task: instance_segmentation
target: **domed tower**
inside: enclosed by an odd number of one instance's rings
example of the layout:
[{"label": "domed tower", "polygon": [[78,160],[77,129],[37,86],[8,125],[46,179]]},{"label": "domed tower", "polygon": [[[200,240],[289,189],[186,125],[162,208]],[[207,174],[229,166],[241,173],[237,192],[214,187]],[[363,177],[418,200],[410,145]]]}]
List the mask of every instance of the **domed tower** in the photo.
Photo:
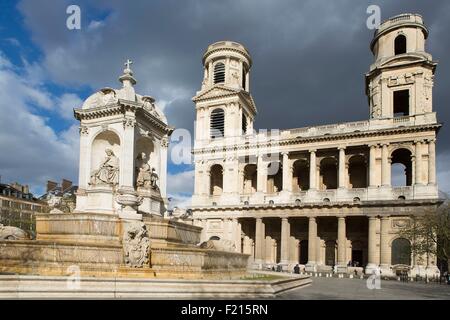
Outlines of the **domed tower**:
[{"label": "domed tower", "polygon": [[204,71],[204,76],[201,88],[193,99],[196,105],[197,114],[196,131],[196,144],[207,144],[212,140],[217,140],[222,138],[242,136],[253,131],[253,123],[256,112],[256,108],[253,100],[250,94],[250,79],[249,74],[252,63],[250,55],[246,48],[242,45],[238,43],[230,41],[221,41],[210,45],[206,50],[202,59]]},{"label": "domed tower", "polygon": [[402,14],[391,18],[382,23],[376,31],[370,46],[376,61],[371,65],[370,70],[366,75],[366,91],[369,101],[371,119],[386,119],[396,117],[415,116],[418,121],[422,120],[427,121],[435,119],[432,115],[432,91],[434,74],[437,63],[432,60],[432,56],[425,51],[425,43],[428,36],[428,30],[419,14]]}]

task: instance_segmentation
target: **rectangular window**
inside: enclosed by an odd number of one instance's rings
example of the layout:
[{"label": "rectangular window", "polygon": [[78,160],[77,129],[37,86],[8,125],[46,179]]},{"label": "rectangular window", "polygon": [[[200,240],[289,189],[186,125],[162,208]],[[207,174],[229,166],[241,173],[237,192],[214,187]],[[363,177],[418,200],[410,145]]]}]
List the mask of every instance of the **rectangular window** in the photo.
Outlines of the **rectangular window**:
[{"label": "rectangular window", "polygon": [[410,102],[409,104],[410,99],[409,90],[401,90],[397,91],[394,91],[393,95],[393,105],[394,103],[393,109],[394,117],[407,116],[411,115],[410,114],[409,109],[410,111]]}]

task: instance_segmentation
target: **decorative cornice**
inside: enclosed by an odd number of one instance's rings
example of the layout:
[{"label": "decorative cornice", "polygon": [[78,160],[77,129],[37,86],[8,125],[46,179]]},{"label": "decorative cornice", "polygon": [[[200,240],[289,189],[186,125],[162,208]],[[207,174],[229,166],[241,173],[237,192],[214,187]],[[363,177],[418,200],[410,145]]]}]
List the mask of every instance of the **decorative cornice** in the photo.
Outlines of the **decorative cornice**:
[{"label": "decorative cornice", "polygon": [[375,200],[355,202],[351,201],[329,202],[303,202],[299,204],[292,203],[258,204],[251,204],[247,205],[243,204],[236,205],[210,206],[191,206],[192,211],[202,212],[206,211],[210,212],[231,211],[243,212],[257,210],[265,210],[269,211],[273,210],[300,209],[328,208],[332,209],[343,208],[361,208],[392,207],[419,207],[425,205],[439,205],[443,203],[443,199],[435,199],[402,200]]},{"label": "decorative cornice", "polygon": [[[432,130],[438,130],[443,125],[439,124],[432,124],[428,125],[422,125],[406,127],[393,128],[389,129],[365,131],[333,134],[329,134],[310,137],[300,137],[281,140],[277,142],[278,147],[315,142],[342,140],[356,138],[364,138],[378,136],[386,136],[404,133],[421,132]],[[252,148],[264,148],[273,145],[271,141],[266,142],[244,143],[237,145],[224,146],[208,148],[195,149],[191,152],[195,155],[196,154],[207,153],[211,152],[215,149],[219,148],[224,151],[243,150],[248,150]]]},{"label": "decorative cornice", "polygon": [[[95,108],[85,109],[74,109],[74,115],[76,119],[80,121],[85,120],[89,120],[112,116],[117,115],[124,115],[128,112],[132,112],[139,116],[143,116],[146,120],[150,122],[158,129],[164,133],[169,134],[169,135],[173,132],[174,128],[169,126],[157,117],[151,113],[145,108],[143,103],[136,102],[127,100],[119,99],[117,103]],[[123,121],[126,121],[128,125],[130,117]]]}]

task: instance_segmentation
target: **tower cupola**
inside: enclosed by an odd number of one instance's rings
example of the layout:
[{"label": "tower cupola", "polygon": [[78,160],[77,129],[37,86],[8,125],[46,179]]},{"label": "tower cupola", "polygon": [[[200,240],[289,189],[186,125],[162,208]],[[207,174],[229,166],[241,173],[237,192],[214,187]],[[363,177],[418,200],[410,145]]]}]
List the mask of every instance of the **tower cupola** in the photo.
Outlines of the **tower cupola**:
[{"label": "tower cupola", "polygon": [[249,73],[252,63],[250,55],[246,48],[242,45],[236,42],[230,41],[219,41],[208,46],[203,56],[202,60],[204,68],[204,77],[202,85],[202,91],[216,85],[221,85],[236,89],[241,89],[249,92]]}]

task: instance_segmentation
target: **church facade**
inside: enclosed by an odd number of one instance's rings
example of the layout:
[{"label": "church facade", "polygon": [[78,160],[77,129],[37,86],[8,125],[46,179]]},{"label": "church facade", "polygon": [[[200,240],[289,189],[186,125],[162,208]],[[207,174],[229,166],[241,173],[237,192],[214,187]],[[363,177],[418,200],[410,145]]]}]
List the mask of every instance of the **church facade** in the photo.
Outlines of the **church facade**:
[{"label": "church facade", "polygon": [[[344,272],[364,269],[367,274],[379,269],[384,274],[393,274],[397,265],[409,266],[414,274],[437,273],[435,257],[416,257],[411,254],[411,242],[398,236],[398,231],[408,223],[411,216],[435,209],[440,202],[436,180],[436,137],[441,125],[433,111],[432,92],[434,75],[437,64],[425,50],[428,30],[419,14],[403,14],[384,21],[376,31],[370,47],[375,59],[365,77],[369,109],[368,120],[285,130],[276,130],[255,132],[254,125],[257,109],[251,94],[250,85],[251,55],[243,45],[229,41],[218,42],[209,46],[203,56],[204,77],[201,89],[193,99],[196,109],[196,132],[193,152],[195,164],[195,188],[192,200],[193,224],[203,227],[202,240],[218,237],[232,242],[236,251],[249,254],[255,266],[261,268],[281,265],[287,269],[298,263],[308,271],[329,270],[333,267]],[[393,185],[393,166],[400,166],[404,169],[403,186]]]}]

